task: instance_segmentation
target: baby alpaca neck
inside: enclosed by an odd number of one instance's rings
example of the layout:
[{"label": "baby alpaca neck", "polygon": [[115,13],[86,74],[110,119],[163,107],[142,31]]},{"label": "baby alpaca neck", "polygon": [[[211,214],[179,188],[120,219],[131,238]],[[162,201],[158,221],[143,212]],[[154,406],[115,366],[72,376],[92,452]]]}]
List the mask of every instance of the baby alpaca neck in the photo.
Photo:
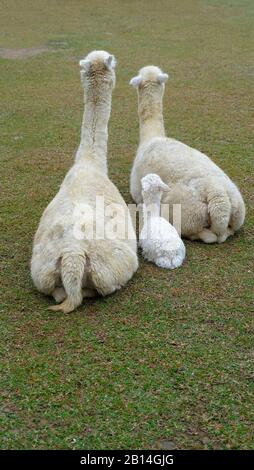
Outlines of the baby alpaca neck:
[{"label": "baby alpaca neck", "polygon": [[161,198],[161,194],[160,192],[156,193],[149,193],[143,192],[143,196],[144,208],[143,206],[144,213],[144,217],[150,218],[151,217],[159,217],[160,215]]}]

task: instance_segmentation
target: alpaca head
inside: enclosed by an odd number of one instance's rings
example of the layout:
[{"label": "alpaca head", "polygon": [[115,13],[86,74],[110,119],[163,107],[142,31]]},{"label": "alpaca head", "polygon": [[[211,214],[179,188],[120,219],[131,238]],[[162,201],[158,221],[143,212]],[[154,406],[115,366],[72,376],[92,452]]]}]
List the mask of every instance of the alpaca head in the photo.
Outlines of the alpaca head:
[{"label": "alpaca head", "polygon": [[170,190],[169,186],[165,184],[157,174],[149,174],[144,177],[141,180],[142,191],[143,197],[147,195],[148,196],[153,196],[160,195],[161,197],[162,192],[165,192]]},{"label": "alpaca head", "polygon": [[130,85],[134,86],[139,91],[150,86],[152,86],[154,90],[156,88],[155,87],[164,89],[165,83],[168,79],[169,78],[168,74],[162,72],[162,71],[159,67],[155,66],[147,66],[140,69],[140,70],[138,75],[134,77],[130,80]]},{"label": "alpaca head", "polygon": [[91,51],[84,59],[80,60],[79,64],[81,68],[81,80],[84,86],[84,88],[88,88],[91,83],[92,83],[94,87],[95,84],[100,85],[107,84],[113,89],[115,82],[115,74],[116,60],[114,56],[105,51]]}]

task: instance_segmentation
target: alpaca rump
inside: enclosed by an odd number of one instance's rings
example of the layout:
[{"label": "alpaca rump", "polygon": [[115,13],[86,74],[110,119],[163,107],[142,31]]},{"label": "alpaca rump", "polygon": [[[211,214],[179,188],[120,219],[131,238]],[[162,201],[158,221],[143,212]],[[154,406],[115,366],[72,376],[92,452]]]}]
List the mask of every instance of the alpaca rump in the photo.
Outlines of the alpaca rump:
[{"label": "alpaca rump", "polygon": [[[104,51],[94,51],[80,62],[82,83],[84,90],[85,106],[81,132],[81,139],[74,164],[67,174],[57,194],[45,210],[41,218],[34,240],[31,264],[31,273],[34,284],[40,292],[54,297],[55,301],[61,303],[52,307],[52,310],[68,313],[81,304],[83,298],[110,294],[124,286],[133,275],[138,268],[136,238],[128,209],[118,190],[107,176],[107,156],[108,122],[110,117],[112,92],[115,84],[115,57]],[[128,236],[110,238],[105,231],[104,239],[90,239],[91,227],[94,223],[96,210],[99,221],[104,219],[104,211],[115,204],[124,208],[118,217],[118,223],[125,224],[128,218]],[[103,196],[104,206],[97,211],[96,202],[97,196]],[[85,206],[91,209],[80,216]]]},{"label": "alpaca rump", "polygon": [[142,190],[144,222],[140,235],[139,242],[144,258],[162,268],[173,269],[181,266],[185,257],[185,247],[175,228],[165,219],[160,216],[160,207],[161,197],[163,193],[169,191],[169,187],[164,183],[158,175],[154,174],[149,174],[141,179]]},{"label": "alpaca rump", "polygon": [[[142,195],[141,178],[150,173],[156,173],[169,187],[169,191],[162,194],[162,204],[168,204],[171,208],[175,204],[181,204],[181,219],[182,235],[192,240],[201,240],[206,243],[223,242],[243,225],[245,217],[245,206],[241,195],[237,187],[223,171],[208,157],[202,153],[174,139],[165,137],[162,104],[165,85],[168,77],[156,66],[148,66],[141,69],[138,76],[133,78],[130,84],[137,88],[138,96],[138,109],[140,128],[140,142],[131,172],[130,187],[132,196],[136,203],[142,203]],[[173,220],[172,210],[169,221]]]}]

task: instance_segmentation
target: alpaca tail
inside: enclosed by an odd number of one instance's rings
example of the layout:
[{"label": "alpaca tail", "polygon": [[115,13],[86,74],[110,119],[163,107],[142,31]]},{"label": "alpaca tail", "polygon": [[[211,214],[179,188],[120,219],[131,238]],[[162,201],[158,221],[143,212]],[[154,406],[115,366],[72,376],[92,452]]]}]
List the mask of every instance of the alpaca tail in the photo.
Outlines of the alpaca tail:
[{"label": "alpaca tail", "polygon": [[239,188],[235,188],[238,190],[233,193],[233,195],[231,192],[230,197],[232,210],[231,211],[231,215],[230,219],[229,224],[233,232],[234,232],[240,229],[244,222],[245,216],[245,205],[242,197],[238,189]]},{"label": "alpaca tail", "polygon": [[69,313],[72,311],[82,303],[82,287],[84,274],[85,272],[86,258],[84,253],[66,251],[63,254],[61,261],[61,277],[63,286],[65,290],[67,296],[65,300],[60,304],[50,307],[51,310],[56,311],[61,311],[65,313]]},{"label": "alpaca tail", "polygon": [[231,234],[228,229],[231,212],[231,205],[229,197],[226,191],[222,188],[213,188],[208,198],[208,211],[210,216],[211,224],[211,231],[217,235],[217,239],[219,243],[225,241],[227,237]]}]

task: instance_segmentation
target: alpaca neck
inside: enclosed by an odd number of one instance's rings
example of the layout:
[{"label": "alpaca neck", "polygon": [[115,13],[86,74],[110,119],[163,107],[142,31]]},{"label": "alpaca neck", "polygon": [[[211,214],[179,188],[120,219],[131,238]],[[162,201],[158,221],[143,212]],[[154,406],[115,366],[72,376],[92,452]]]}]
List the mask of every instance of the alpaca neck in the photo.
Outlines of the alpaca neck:
[{"label": "alpaca neck", "polygon": [[163,115],[162,96],[160,90],[153,91],[149,93],[149,89],[140,91],[139,98],[138,110],[139,114],[140,132],[140,142],[141,144],[150,139],[154,137],[164,137],[165,133]]},{"label": "alpaca neck", "polygon": [[98,90],[91,87],[85,95],[85,106],[81,131],[81,141],[76,156],[76,162],[86,164],[87,162],[95,164],[100,170],[107,174],[107,152],[108,130],[108,125],[111,109],[111,103],[112,89],[105,90],[101,90],[98,94]]},{"label": "alpaca neck", "polygon": [[144,205],[143,208],[144,213],[144,217],[148,219],[154,217],[158,217],[160,216],[161,198],[161,193],[159,192],[155,194],[147,193],[142,192]]}]

